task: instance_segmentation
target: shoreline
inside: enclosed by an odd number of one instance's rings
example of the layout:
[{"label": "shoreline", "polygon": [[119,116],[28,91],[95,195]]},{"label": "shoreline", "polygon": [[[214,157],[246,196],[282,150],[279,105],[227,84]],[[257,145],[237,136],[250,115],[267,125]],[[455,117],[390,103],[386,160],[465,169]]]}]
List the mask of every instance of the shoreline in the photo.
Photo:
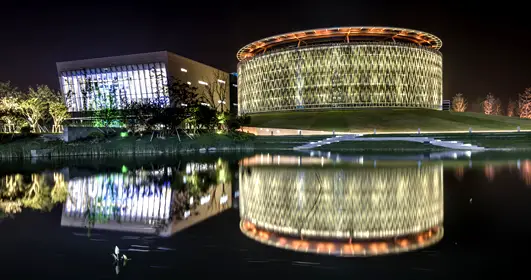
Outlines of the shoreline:
[{"label": "shoreline", "polygon": [[[346,141],[329,144],[309,149],[296,150],[293,148],[315,141],[321,141],[329,136],[324,135],[312,136],[259,136],[244,134],[204,134],[192,139],[183,139],[179,140],[175,137],[149,139],[151,136],[135,137],[117,137],[70,142],[54,141],[48,141],[37,136],[17,138],[0,144],[0,160],[21,158],[25,159],[55,157],[94,157],[117,156],[148,156],[190,154],[197,153],[201,154],[261,151],[308,151],[351,152],[416,152],[463,151],[467,149],[454,149],[437,146],[425,143],[402,141]],[[461,139],[485,147],[482,151],[509,152],[522,152],[531,151],[531,134],[520,134],[521,138],[516,139],[503,137],[498,137],[493,140],[493,135],[471,139],[465,135],[454,139]]]}]

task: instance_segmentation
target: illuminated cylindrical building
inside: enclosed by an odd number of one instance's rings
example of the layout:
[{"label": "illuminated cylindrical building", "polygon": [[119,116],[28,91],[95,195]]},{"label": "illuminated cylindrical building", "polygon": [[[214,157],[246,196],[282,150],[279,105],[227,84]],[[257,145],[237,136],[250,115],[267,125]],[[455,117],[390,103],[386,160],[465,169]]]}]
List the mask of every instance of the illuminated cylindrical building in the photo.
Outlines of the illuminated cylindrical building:
[{"label": "illuminated cylindrical building", "polygon": [[397,165],[381,163],[379,167],[367,166],[346,166],[340,167],[328,164],[299,166],[297,162],[291,166],[285,158],[278,164],[274,160],[269,164],[247,161],[242,164],[240,175],[240,211],[242,232],[251,238],[270,245],[287,249],[344,256],[375,255],[403,252],[425,247],[438,242],[443,236],[443,187],[442,164],[432,163],[418,165],[414,162]]},{"label": "illuminated cylindrical building", "polygon": [[407,29],[383,27],[340,27],[295,32],[269,37],[249,44],[240,49],[236,57],[240,60],[238,67],[238,98],[239,114],[248,114],[279,111],[319,109],[373,108],[377,107],[442,109],[442,56],[439,50],[443,42],[435,36],[428,33]]}]

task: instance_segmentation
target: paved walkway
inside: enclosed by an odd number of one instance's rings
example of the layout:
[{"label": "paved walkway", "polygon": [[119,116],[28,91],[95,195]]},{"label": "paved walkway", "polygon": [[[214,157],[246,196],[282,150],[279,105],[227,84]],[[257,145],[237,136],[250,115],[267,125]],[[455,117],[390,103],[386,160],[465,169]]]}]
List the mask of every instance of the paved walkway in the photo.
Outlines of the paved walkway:
[{"label": "paved walkway", "polygon": [[484,147],[468,144],[462,142],[456,141],[449,141],[439,140],[434,138],[428,137],[361,137],[360,138],[361,134],[355,134],[351,135],[344,135],[327,138],[323,140],[308,143],[300,146],[294,147],[294,150],[299,150],[312,149],[333,143],[341,142],[346,141],[404,141],[421,143],[430,144],[436,146],[457,150],[484,150]]}]

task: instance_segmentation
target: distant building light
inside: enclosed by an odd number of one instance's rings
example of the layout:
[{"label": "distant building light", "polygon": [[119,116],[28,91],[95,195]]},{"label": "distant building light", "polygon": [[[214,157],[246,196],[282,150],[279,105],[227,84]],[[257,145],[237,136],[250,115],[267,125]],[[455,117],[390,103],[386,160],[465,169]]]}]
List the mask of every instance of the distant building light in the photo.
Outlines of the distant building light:
[{"label": "distant building light", "polygon": [[208,86],[208,83],[200,80],[199,79],[198,83],[204,85]]},{"label": "distant building light", "polygon": [[188,210],[184,212],[184,217],[185,219],[190,216],[190,211]]},{"label": "distant building light", "polygon": [[217,81],[220,83],[224,84],[227,83],[223,80],[218,79]]},{"label": "distant building light", "polygon": [[233,87],[238,87],[237,84],[232,84]]},{"label": "distant building light", "polygon": [[191,82],[189,81],[186,82],[188,83],[186,84],[191,85]]},{"label": "distant building light", "polygon": [[194,200],[193,197],[190,197],[189,204],[192,205],[193,205]]},{"label": "distant building light", "polygon": [[210,107],[210,104],[202,102],[201,105]]},{"label": "distant building light", "polygon": [[233,103],[233,106],[238,106],[238,104],[237,103]]},{"label": "distant building light", "polygon": [[221,197],[220,200],[220,204],[224,204],[228,201],[228,197],[229,196],[225,195]]},{"label": "distant building light", "polygon": [[210,195],[206,196],[205,196],[200,199],[200,204],[203,205],[209,202],[211,197],[210,196]]},{"label": "distant building light", "polygon": [[220,103],[225,104],[226,104],[226,101],[218,100],[218,103],[222,104]]},{"label": "distant building light", "polygon": [[187,104],[181,103],[181,106],[186,107],[187,107]]},{"label": "distant building light", "polygon": [[187,69],[183,68],[181,68],[182,73],[183,72],[187,72]]}]

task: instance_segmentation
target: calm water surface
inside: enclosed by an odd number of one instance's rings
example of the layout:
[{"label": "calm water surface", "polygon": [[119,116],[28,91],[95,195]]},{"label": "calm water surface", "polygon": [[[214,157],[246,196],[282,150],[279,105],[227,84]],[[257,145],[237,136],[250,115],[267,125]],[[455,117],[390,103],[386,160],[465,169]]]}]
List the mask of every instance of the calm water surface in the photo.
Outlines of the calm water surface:
[{"label": "calm water surface", "polygon": [[[209,278],[237,278],[288,277],[318,279],[347,277],[356,278],[400,278],[405,279],[485,277],[496,271],[513,276],[525,271],[531,242],[531,154],[453,152],[425,154],[338,154],[323,152],[302,153],[208,154],[179,157],[82,159],[65,159],[44,161],[0,162],[0,279],[33,279],[37,278],[72,279],[175,279],[180,277]],[[118,261],[113,255],[117,246],[119,250]]]}]

